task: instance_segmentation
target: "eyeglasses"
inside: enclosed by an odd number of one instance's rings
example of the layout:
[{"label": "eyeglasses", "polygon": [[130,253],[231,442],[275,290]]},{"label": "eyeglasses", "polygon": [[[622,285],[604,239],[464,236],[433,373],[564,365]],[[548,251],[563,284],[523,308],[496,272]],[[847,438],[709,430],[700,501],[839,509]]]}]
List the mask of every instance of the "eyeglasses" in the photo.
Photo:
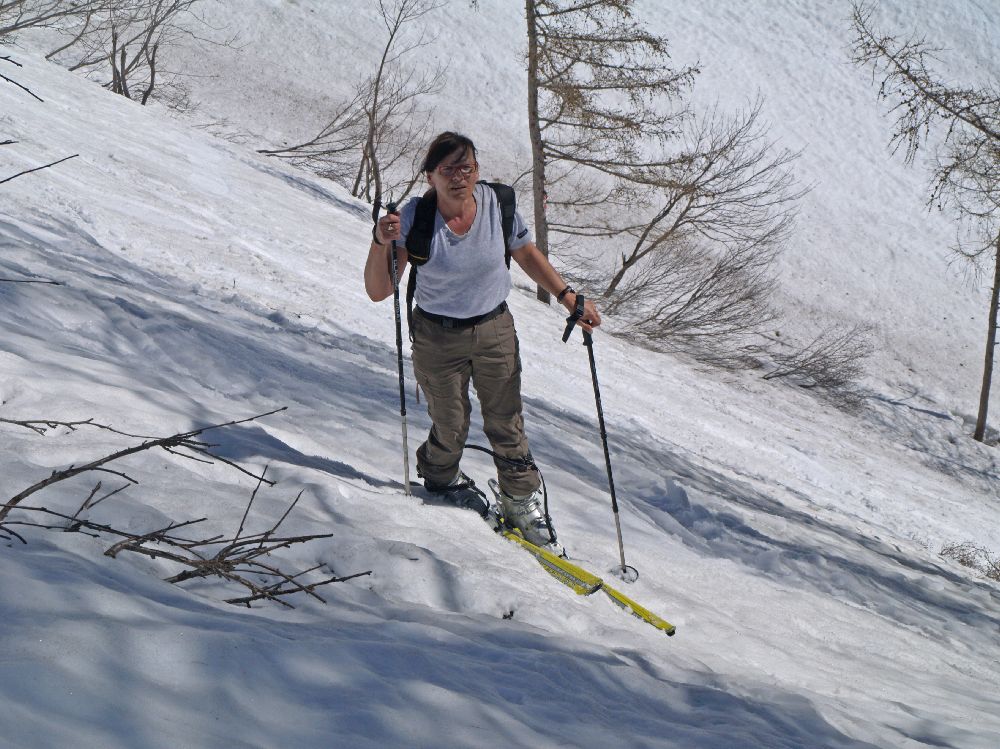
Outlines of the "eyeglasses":
[{"label": "eyeglasses", "polygon": [[457,174],[468,177],[476,170],[476,164],[465,163],[463,164],[456,164],[439,166],[437,170],[443,177],[450,178]]}]

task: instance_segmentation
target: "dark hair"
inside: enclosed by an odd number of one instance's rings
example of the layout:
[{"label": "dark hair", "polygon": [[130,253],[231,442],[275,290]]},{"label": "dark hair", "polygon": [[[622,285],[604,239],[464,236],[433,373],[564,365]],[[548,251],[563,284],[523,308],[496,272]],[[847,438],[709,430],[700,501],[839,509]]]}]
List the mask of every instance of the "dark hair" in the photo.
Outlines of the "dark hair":
[{"label": "dark hair", "polygon": [[475,146],[471,139],[463,135],[450,131],[446,131],[436,136],[429,146],[422,167],[424,173],[433,171],[449,156],[458,151],[465,153],[471,152],[474,161],[477,155]]}]

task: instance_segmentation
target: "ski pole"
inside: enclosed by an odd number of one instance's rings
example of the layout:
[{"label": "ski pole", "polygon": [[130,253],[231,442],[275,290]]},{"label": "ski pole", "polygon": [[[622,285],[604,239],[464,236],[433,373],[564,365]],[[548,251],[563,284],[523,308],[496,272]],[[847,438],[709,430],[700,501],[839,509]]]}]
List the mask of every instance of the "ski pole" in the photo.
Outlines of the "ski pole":
[{"label": "ski pole", "polygon": [[[621,578],[625,581],[632,582],[638,578],[638,571],[626,564],[618,505],[616,495],[604,416],[599,386],[595,357],[593,349],[593,337],[589,331],[583,330],[583,342],[588,351],[588,355],[595,395],[596,407],[608,478],[612,507],[615,523],[620,555],[621,569]],[[563,342],[568,341],[574,327],[584,314],[584,298],[583,294],[577,294],[574,312],[567,319],[567,324],[563,337]]]},{"label": "ski pole", "polygon": [[[409,468],[406,409],[404,375],[404,366],[402,346],[402,331],[399,286],[399,271],[397,242],[392,240],[391,264],[393,288],[396,341],[402,433],[403,462],[405,495],[410,496],[411,492]],[[372,219],[377,226],[379,208],[382,206],[377,196],[373,204]],[[391,202],[385,205],[388,215],[397,213],[395,202]],[[375,229],[373,226],[373,238],[377,239],[375,235]]]}]

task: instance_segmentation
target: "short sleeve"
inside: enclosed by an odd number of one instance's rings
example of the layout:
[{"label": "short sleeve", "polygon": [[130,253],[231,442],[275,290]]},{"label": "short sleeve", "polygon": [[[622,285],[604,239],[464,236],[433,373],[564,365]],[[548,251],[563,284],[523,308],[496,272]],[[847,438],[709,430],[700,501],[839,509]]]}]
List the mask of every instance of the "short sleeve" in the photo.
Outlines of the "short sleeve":
[{"label": "short sleeve", "polygon": [[526,225],[521,215],[519,210],[515,210],[512,231],[512,237],[509,246],[512,252],[517,250],[534,241],[533,236],[530,230]]},{"label": "short sleeve", "polygon": [[419,197],[411,197],[403,206],[400,210],[400,244],[406,247],[406,241],[409,232],[413,224],[417,205],[420,199]]}]

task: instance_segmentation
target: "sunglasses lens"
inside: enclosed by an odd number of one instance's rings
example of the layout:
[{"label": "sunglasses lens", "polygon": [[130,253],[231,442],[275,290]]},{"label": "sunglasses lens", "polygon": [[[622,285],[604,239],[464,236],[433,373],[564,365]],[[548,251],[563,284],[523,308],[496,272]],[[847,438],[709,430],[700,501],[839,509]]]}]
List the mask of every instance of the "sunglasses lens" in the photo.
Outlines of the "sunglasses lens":
[{"label": "sunglasses lens", "polygon": [[470,176],[474,170],[474,165],[466,164],[460,165],[448,165],[439,167],[439,171],[442,176],[450,178],[456,174],[460,174],[463,176]]}]

